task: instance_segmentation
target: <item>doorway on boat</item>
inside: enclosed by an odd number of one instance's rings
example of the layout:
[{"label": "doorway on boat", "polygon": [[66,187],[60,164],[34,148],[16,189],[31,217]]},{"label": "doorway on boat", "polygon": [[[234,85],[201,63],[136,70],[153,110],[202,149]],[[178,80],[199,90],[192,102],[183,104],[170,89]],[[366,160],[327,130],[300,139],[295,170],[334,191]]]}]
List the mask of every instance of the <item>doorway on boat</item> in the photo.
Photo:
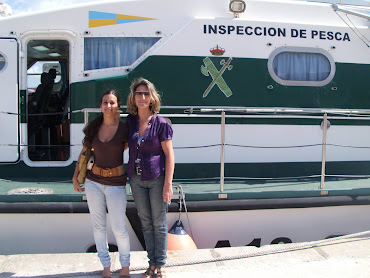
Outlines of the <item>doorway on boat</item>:
[{"label": "doorway on boat", "polygon": [[69,159],[70,155],[70,121],[69,74],[69,42],[66,40],[30,40],[27,45],[27,109],[28,153],[29,159],[33,161],[64,161]]}]

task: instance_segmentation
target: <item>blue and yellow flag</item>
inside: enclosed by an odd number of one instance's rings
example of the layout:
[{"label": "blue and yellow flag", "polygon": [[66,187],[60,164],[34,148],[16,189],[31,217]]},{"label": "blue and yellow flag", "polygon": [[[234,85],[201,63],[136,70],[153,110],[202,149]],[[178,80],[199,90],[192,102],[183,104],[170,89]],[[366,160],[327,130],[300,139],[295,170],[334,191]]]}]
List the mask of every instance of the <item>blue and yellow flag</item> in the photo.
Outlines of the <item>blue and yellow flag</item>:
[{"label": "blue and yellow flag", "polygon": [[89,11],[89,28],[105,26],[112,25],[128,23],[150,20],[154,20],[154,18],[151,18],[135,16],[119,14],[110,13],[93,11]]}]

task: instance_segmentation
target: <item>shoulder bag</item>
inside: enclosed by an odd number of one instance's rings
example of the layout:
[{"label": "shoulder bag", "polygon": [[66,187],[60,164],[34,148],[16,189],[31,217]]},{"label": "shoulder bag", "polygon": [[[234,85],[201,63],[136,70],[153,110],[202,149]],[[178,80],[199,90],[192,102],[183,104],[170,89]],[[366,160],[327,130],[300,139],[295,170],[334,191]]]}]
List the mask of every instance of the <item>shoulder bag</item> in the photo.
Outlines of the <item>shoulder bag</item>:
[{"label": "shoulder bag", "polygon": [[92,155],[92,149],[90,148],[89,147],[86,151],[81,154],[81,156],[79,164],[79,173],[77,179],[80,184],[84,184],[87,172],[87,165]]}]

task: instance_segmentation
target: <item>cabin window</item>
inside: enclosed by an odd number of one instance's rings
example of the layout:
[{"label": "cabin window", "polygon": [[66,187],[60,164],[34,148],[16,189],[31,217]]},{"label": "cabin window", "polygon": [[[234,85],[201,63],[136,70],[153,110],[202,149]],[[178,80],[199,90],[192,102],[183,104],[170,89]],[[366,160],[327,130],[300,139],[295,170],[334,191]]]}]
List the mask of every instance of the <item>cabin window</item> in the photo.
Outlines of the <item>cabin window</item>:
[{"label": "cabin window", "polygon": [[85,38],[84,43],[84,70],[91,70],[108,68],[128,66],[132,64],[159,40],[161,38],[144,37],[116,38],[101,37],[97,38]]},{"label": "cabin window", "polygon": [[271,55],[268,62],[268,69],[273,79],[278,83],[287,86],[323,86],[329,83],[334,76],[335,70],[335,65],[334,61],[326,51],[321,49],[292,47],[283,47],[275,50]]},{"label": "cabin window", "polygon": [[61,72],[59,63],[53,63],[42,61],[38,61],[30,67],[27,71],[27,77],[28,91],[29,93],[35,91],[37,87],[40,83],[42,73],[44,72],[48,72],[51,68],[55,68],[56,70],[56,76],[53,83],[57,85],[61,83]]},{"label": "cabin window", "polygon": [[0,53],[0,72],[4,70],[6,66],[6,60],[4,56]]}]

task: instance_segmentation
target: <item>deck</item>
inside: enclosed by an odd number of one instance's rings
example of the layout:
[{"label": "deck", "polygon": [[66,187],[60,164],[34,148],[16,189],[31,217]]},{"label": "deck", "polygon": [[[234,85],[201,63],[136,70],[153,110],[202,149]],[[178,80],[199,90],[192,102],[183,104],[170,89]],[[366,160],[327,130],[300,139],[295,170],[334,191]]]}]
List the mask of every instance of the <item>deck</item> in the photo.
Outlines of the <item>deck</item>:
[{"label": "deck", "polygon": [[[320,189],[320,178],[263,180],[258,179],[254,180],[225,180],[222,191],[219,180],[174,181],[174,189],[173,206],[179,202],[182,190],[190,210],[198,210],[202,207],[214,208],[221,204],[225,210],[229,205],[234,209],[239,207],[243,208],[264,207],[268,208],[272,207],[308,206],[338,205],[347,204],[370,204],[370,178],[350,178],[336,177],[326,179],[324,188]],[[15,181],[1,179],[0,184],[0,202],[3,208],[12,204],[48,203],[52,206],[60,205],[67,203],[82,204],[86,203],[85,194],[73,192],[72,180],[64,180],[54,181],[46,179],[42,181],[22,180]],[[127,188],[129,204],[134,201],[128,184]]]}]

